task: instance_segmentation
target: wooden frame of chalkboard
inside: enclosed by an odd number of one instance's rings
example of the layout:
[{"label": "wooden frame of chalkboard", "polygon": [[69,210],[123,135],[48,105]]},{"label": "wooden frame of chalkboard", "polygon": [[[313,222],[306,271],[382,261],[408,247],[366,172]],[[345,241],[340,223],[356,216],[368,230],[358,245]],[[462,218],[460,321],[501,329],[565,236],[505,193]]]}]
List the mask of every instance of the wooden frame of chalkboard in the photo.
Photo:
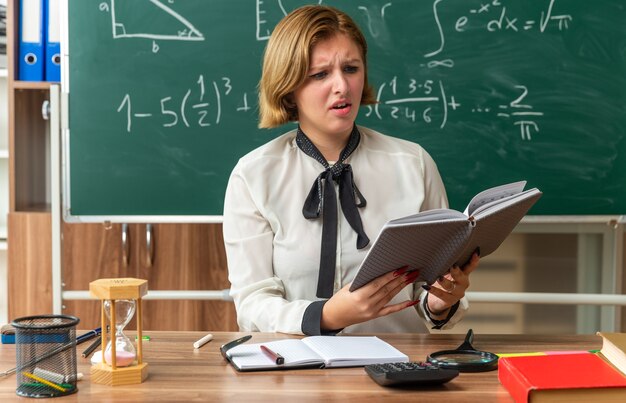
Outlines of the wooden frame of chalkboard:
[{"label": "wooden frame of chalkboard", "polygon": [[[567,0],[468,2],[464,0],[417,2],[410,0],[372,1],[362,5],[346,0],[324,1],[349,13],[361,27],[369,43],[369,75],[380,103],[363,107],[356,123],[424,145],[438,164],[453,208],[461,208],[478,190],[516,180],[527,180],[529,186],[541,189],[545,197],[531,210],[530,215],[618,219],[626,210],[626,32],[623,28],[626,12],[620,0]],[[288,11],[282,2],[189,1],[182,3],[63,0],[62,90],[68,96],[62,108],[67,115],[64,133],[63,216],[69,222],[221,222],[223,195],[230,171],[239,157],[293,126],[268,131],[256,129],[256,90],[262,52],[272,26]]]}]

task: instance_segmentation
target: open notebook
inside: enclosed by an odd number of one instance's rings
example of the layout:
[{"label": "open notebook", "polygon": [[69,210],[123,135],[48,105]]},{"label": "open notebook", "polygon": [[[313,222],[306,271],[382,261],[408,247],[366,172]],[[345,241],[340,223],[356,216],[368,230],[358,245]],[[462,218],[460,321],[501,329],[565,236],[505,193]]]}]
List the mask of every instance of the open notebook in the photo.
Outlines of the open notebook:
[{"label": "open notebook", "polygon": [[[312,336],[301,339],[288,339],[256,344],[241,344],[225,352],[232,365],[239,371],[248,371],[316,367],[320,368],[337,367],[362,366],[372,364],[394,362],[409,362],[409,357],[378,337],[362,336]],[[277,364],[261,350],[261,344],[284,357],[285,364],[281,365]]]}]

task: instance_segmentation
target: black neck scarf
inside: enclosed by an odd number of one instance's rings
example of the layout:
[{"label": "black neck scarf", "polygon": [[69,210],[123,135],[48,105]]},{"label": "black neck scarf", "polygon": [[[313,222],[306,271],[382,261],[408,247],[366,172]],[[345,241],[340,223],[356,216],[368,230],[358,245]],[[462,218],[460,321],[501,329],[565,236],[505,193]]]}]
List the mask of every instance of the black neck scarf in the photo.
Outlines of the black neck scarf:
[{"label": "black neck scarf", "polygon": [[316,295],[320,298],[329,298],[333,295],[337,244],[337,209],[334,182],[339,185],[339,199],[344,216],[357,235],[357,248],[362,249],[368,245],[369,239],[365,233],[357,207],[365,207],[367,202],[354,183],[351,165],[343,163],[358,146],[360,139],[360,134],[355,125],[346,146],[342,151],[338,160],[332,167],[321,153],[298,126],[296,141],[299,148],[306,154],[322,164],[325,169],[316,179],[305,201],[303,208],[303,214],[306,219],[318,219],[322,214],[322,232],[320,265]]}]

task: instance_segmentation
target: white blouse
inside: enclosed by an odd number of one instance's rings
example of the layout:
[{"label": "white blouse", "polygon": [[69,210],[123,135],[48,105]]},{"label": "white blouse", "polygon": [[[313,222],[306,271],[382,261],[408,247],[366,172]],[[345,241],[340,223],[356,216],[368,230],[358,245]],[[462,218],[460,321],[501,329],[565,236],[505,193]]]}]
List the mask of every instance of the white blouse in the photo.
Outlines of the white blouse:
[{"label": "white blouse", "polygon": [[[320,258],[322,219],[310,220],[304,218],[302,208],[312,184],[324,169],[320,163],[300,150],[295,143],[296,129],[265,144],[241,158],[231,174],[226,191],[223,228],[231,287],[230,293],[236,306],[238,323],[241,331],[279,332],[300,334],[304,312],[311,303],[321,299],[316,297]],[[358,147],[345,162],[352,166],[354,182],[368,203],[358,211],[371,244],[359,251],[356,247],[357,235],[343,216],[338,202],[337,247],[334,292],[351,282],[374,239],[387,221],[426,210],[447,207],[445,188],[433,159],[422,147],[414,143],[385,135],[363,127],[358,127],[361,137]],[[345,328],[343,333],[428,332],[427,324],[433,325],[425,313],[423,303],[399,312]],[[396,303],[420,297],[423,302],[427,291],[411,284],[404,288],[390,303]],[[462,316],[469,306],[464,298],[455,314],[443,328],[451,328]]]}]

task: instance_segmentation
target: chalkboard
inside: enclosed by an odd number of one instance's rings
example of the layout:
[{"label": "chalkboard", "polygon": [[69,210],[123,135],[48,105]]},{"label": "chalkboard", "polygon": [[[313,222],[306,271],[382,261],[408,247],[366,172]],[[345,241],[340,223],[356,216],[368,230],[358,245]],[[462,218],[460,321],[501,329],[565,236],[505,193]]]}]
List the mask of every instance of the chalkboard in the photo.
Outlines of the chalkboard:
[{"label": "chalkboard", "polygon": [[[362,107],[356,123],[422,144],[438,163],[453,208],[463,209],[473,194],[493,185],[524,179],[545,193],[530,213],[534,215],[614,215],[626,213],[626,12],[623,0],[398,0],[364,1],[323,1],[349,13],[361,27],[369,43],[369,73],[379,104]],[[68,93],[68,118],[65,210],[69,219],[123,220],[132,217],[154,221],[212,219],[222,214],[224,193],[228,178],[239,157],[293,127],[293,123],[275,130],[257,130],[257,88],[263,50],[270,32],[283,14],[307,2],[280,0],[168,0],[134,1],[70,0],[68,6],[67,62],[63,91]]]}]

